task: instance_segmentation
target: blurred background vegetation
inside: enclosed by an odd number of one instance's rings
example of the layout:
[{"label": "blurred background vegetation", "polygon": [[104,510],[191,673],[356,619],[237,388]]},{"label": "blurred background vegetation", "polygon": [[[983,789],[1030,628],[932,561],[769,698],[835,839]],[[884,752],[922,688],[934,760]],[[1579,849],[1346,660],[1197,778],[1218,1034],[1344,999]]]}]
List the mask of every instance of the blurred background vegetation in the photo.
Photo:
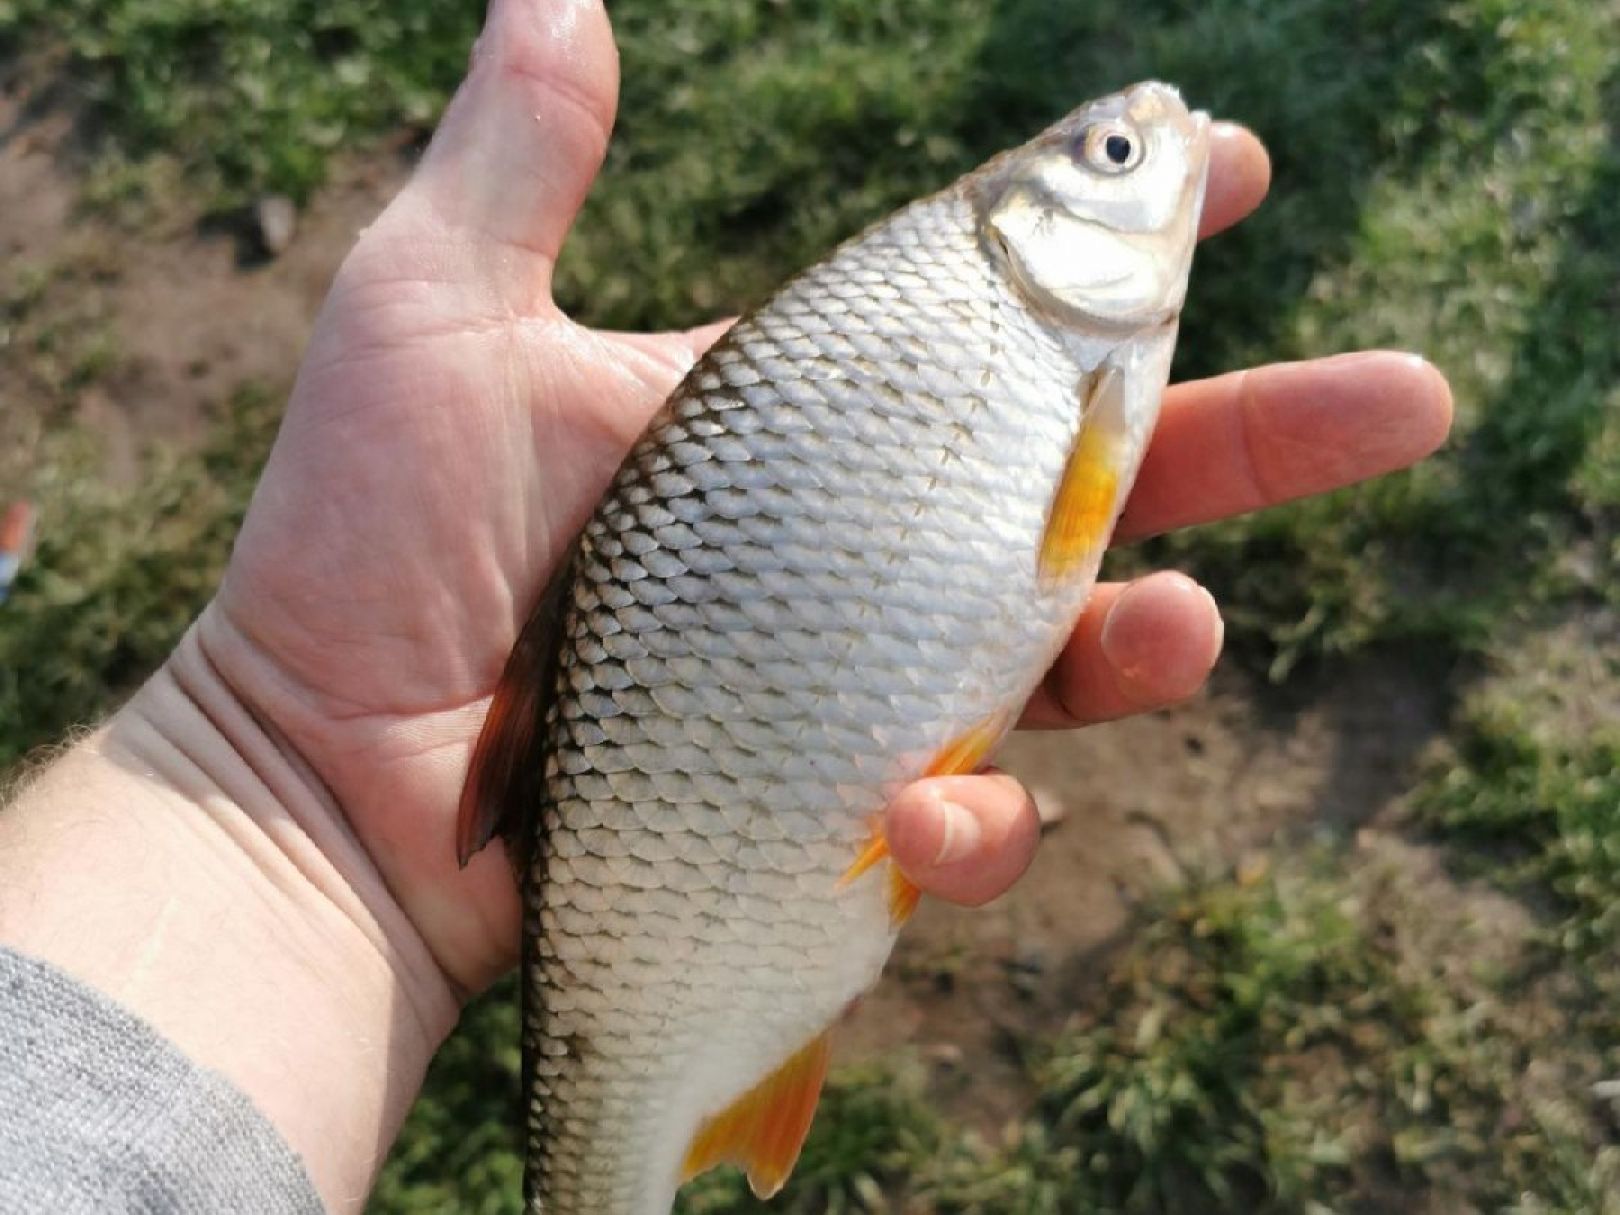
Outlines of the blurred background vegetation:
[{"label": "blurred background vegetation", "polygon": [[[1620,5],[1611,0],[746,0],[619,0],[610,6],[623,57],[622,111],[606,167],[561,265],[559,298],[585,321],[621,327],[689,324],[742,307],[841,237],[1094,95],[1147,75],[1175,81],[1198,104],[1253,126],[1274,153],[1274,197],[1252,221],[1200,252],[1179,358],[1181,376],[1368,345],[1423,350],[1451,375],[1461,416],[1450,447],[1417,470],[1322,499],[1157,541],[1119,564],[1172,563],[1201,577],[1226,605],[1232,658],[1261,687],[1333,679],[1374,660],[1419,667],[1443,686],[1444,724],[1381,822],[1475,900],[1448,909],[1464,921],[1488,898],[1500,947],[1485,957],[1426,930],[1441,913],[1387,876],[1352,824],[1306,824],[1257,867],[1216,866],[1147,899],[1058,1034],[1030,1034],[1010,1047],[1037,1098],[992,1135],[941,1112],[926,1063],[903,1054],[837,1076],[782,1211],[1620,1212],[1620,1120],[1604,1080],[1620,1076],[1620,912],[1620,348]],[[14,248],[0,270],[0,495],[27,493],[43,510],[40,548],[0,617],[0,766],[108,708],[160,659],[211,590],[268,444],[286,382],[260,375],[219,396],[197,433],[141,448],[135,475],[112,478],[83,401],[125,391],[133,358],[99,293],[148,233],[232,232],[267,193],[314,207],[351,166],[418,147],[462,69],[481,9],[461,0],[0,0],[0,152],[52,112],[73,120],[52,153],[74,183],[73,222],[105,234],[95,245]],[[516,1019],[506,990],[474,1006],[446,1050],[376,1190],[375,1212],[518,1212]],[[761,1210],[733,1174],[712,1174],[682,1200],[693,1214]],[[149,291],[186,291],[184,268]]]}]

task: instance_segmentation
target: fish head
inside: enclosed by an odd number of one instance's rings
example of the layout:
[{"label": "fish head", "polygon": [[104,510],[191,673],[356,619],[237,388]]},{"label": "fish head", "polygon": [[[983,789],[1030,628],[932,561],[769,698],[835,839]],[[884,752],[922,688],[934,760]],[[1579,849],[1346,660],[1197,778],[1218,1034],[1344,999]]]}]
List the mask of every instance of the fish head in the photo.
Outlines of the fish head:
[{"label": "fish head", "polygon": [[970,183],[988,251],[1031,305],[1068,325],[1109,332],[1133,331],[1167,322],[1178,315],[1184,298],[1208,167],[1208,115],[1189,111],[1174,87],[1148,81],[1081,107],[1028,143],[993,160]]}]

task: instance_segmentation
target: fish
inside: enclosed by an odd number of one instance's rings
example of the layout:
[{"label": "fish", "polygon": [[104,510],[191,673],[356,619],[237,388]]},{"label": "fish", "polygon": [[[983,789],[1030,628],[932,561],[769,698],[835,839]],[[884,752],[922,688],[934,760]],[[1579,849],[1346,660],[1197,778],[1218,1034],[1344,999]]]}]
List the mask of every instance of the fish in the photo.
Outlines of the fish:
[{"label": "fish", "polygon": [[890,859],[881,815],[897,789],[926,775],[973,772],[985,763],[1072,632],[1154,427],[1186,292],[1208,166],[1208,115],[1189,110],[1173,87],[1148,81],[1083,105],[1027,142],[850,238],[737,322],[691,369],[632,448],[516,642],[494,694],[462,796],[457,845],[462,863],[499,831],[518,855],[525,911],[522,979],[527,1209],[552,1215],[665,1215],[685,1180],[721,1163],[740,1166],[761,1198],[780,1190],[798,1158],[828,1067],[830,1033],[846,1008],[875,983],[920,893]]}]

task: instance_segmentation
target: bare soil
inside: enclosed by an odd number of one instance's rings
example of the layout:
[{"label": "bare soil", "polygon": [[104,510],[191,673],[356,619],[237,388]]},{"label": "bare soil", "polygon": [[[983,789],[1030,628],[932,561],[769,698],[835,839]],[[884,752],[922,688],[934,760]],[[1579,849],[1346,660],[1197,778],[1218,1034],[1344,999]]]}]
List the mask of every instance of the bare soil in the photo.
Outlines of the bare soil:
[{"label": "bare soil", "polygon": [[[189,442],[204,430],[211,412],[245,381],[289,387],[317,310],[342,256],[409,173],[405,158],[387,152],[344,162],[326,189],[301,213],[292,243],[280,258],[263,253],[250,216],[200,217],[180,194],[153,204],[153,221],[134,228],[83,208],[83,158],[71,111],[45,102],[20,76],[0,83],[0,299],[21,274],[45,274],[47,281],[39,307],[66,324],[93,317],[115,342],[110,368],[65,403],[78,420],[100,433],[106,447],[109,476],[122,480],[135,475],[136,455],[147,443]],[[0,461],[0,494],[25,488],[27,447],[37,439],[43,415],[65,404],[43,399],[26,373],[26,357],[0,359],[0,449],[15,457]]]}]

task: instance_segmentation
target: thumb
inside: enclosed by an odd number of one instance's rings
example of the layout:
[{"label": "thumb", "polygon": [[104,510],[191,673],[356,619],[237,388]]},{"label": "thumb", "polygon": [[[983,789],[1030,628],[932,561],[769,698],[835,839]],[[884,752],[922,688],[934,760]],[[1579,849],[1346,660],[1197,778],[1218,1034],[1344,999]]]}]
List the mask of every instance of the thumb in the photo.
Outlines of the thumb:
[{"label": "thumb", "polygon": [[549,291],[550,269],[601,163],[614,118],[618,85],[617,53],[601,0],[491,0],[484,30],[474,46],[468,76],[451,103],[413,179],[396,202],[397,210],[450,236],[456,245],[469,245],[492,279],[532,292],[536,284]]},{"label": "thumb", "polygon": [[960,904],[976,906],[993,899],[1011,887],[1031,863],[1040,837],[1040,819],[1033,800],[1016,779],[992,769],[980,774],[929,778],[902,789],[887,810],[885,831],[893,859],[912,882],[929,893]]}]

